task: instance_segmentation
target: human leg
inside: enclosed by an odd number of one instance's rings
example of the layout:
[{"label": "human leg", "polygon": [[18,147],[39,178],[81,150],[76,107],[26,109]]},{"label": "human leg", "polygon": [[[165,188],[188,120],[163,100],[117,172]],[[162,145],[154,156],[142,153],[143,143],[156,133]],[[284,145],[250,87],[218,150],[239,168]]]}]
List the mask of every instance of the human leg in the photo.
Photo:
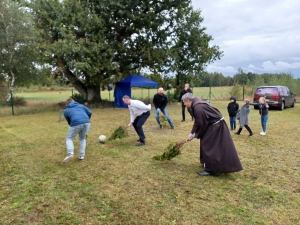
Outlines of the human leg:
[{"label": "human leg", "polygon": [[66,140],[67,154],[69,155],[73,155],[74,153],[74,146],[73,141],[77,134],[80,132],[81,128],[77,126],[73,127],[69,127],[68,134],[67,132]]},{"label": "human leg", "polygon": [[158,124],[161,126],[160,121],[159,115],[159,111],[157,110],[155,110],[155,118]]},{"label": "human leg", "polygon": [[234,126],[233,123],[233,118],[234,117],[230,116],[230,128],[232,131]]},{"label": "human leg", "polygon": [[234,131],[236,128],[236,117],[234,115],[232,118],[233,128]]},{"label": "human leg", "polygon": [[186,121],[185,120],[185,106],[183,102],[182,103],[182,122]]},{"label": "human leg", "polygon": [[245,127],[248,131],[249,132],[249,136],[253,136],[253,133],[251,129],[248,125],[245,125]]},{"label": "human leg", "polygon": [[86,124],[82,124],[82,128],[79,133],[80,147],[79,157],[82,158],[84,158],[85,154],[86,144],[86,134],[88,130],[89,126],[90,128],[90,123],[84,123]]},{"label": "human leg", "polygon": [[165,107],[162,111],[163,113],[166,117],[171,128],[174,128],[174,125],[171,119],[168,114],[168,112],[166,108]]},{"label": "human leg", "polygon": [[241,126],[238,131],[239,132],[237,132],[234,134],[240,135],[241,132],[243,128]]},{"label": "human leg", "polygon": [[261,117],[262,125],[263,132],[266,133],[266,126],[268,118],[268,115],[265,115]]},{"label": "human leg", "polygon": [[143,143],[145,143],[145,137],[142,126],[143,126],[146,121],[150,115],[150,114],[149,110],[148,112],[144,113],[136,118],[138,118],[137,122],[136,120],[134,121],[135,125],[136,132],[137,132],[140,138],[140,142]]}]

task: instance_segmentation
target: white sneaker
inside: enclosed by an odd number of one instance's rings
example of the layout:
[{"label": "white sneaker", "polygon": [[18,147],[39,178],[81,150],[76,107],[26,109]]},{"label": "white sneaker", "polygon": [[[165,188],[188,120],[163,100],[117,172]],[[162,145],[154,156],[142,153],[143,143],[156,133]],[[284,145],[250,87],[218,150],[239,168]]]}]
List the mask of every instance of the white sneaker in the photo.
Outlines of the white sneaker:
[{"label": "white sneaker", "polygon": [[66,156],[64,160],[63,159],[62,163],[67,163],[71,160],[73,159],[74,155],[71,154],[71,155]]},{"label": "white sneaker", "polygon": [[266,135],[266,133],[262,131],[261,133],[260,131],[260,135]]},{"label": "white sneaker", "polygon": [[84,160],[84,156],[79,156],[79,160]]}]

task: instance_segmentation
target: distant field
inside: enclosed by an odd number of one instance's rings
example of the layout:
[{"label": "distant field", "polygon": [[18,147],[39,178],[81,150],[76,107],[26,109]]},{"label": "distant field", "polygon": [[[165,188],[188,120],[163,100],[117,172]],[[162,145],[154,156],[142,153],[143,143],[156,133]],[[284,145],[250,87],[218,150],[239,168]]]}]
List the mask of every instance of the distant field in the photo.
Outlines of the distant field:
[{"label": "distant field", "polygon": [[[68,97],[72,96],[72,89],[71,91],[61,91],[41,92],[23,93],[19,92],[14,95],[24,97],[27,101],[34,102],[56,102],[65,101]],[[210,92],[211,93],[210,98],[214,100],[215,98],[219,100],[228,100],[230,95],[229,96],[229,92],[231,87],[211,87],[211,91],[209,87],[198,87],[193,89],[193,93],[197,96],[208,100]],[[132,88],[132,98],[140,98],[145,99],[149,97],[151,98],[157,93],[157,89]],[[101,91],[101,95],[102,99],[105,99],[113,101],[114,99],[114,91]],[[171,94],[175,92],[173,88],[170,92]],[[74,88],[73,93],[78,93]],[[165,94],[169,93],[166,90]]]}]

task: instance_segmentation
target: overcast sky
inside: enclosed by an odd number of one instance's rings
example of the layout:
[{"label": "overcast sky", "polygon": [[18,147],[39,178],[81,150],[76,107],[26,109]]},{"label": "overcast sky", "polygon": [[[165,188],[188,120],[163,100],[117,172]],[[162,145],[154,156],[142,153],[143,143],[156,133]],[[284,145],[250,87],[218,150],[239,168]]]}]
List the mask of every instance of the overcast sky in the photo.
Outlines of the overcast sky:
[{"label": "overcast sky", "polygon": [[252,72],[260,74],[265,72],[272,73],[291,72],[295,78],[300,78],[300,0],[203,0],[192,0],[193,7],[202,11],[201,15],[204,19],[202,26],[207,28],[206,33],[212,36],[214,39],[211,44],[220,46],[220,50],[224,52],[224,56],[207,67],[207,72],[220,72],[226,76],[233,76],[237,71],[240,66],[245,73]]}]

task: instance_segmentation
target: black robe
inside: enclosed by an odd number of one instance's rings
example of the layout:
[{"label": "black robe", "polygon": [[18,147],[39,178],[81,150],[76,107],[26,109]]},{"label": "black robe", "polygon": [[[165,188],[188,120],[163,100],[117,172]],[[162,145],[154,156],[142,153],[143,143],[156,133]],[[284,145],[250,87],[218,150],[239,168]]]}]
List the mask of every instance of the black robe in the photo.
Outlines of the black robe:
[{"label": "black robe", "polygon": [[235,147],[227,125],[221,113],[215,108],[206,102],[196,97],[192,101],[192,109],[195,121],[191,133],[195,133],[195,137],[200,139],[200,162],[205,165],[205,171],[212,173],[226,173],[237,172],[243,170]]}]

